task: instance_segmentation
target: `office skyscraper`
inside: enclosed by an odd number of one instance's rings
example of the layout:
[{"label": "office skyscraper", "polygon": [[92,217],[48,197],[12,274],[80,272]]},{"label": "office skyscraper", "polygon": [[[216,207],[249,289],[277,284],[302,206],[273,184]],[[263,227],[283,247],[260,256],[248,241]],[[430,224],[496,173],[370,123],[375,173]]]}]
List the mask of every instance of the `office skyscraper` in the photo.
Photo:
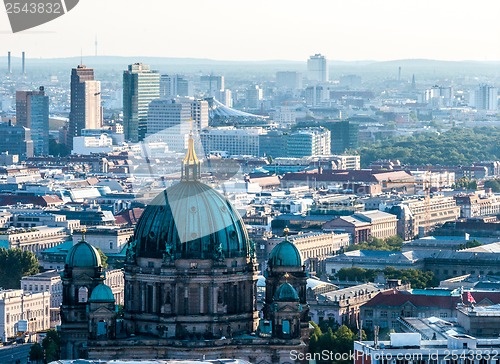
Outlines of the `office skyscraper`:
[{"label": "office skyscraper", "polygon": [[66,145],[71,149],[73,146],[73,137],[81,136],[81,129],[98,129],[102,127],[101,89],[99,81],[94,80],[94,70],[83,65],[77,67],[72,69],[71,80],[71,102]]},{"label": "office skyscraper", "polygon": [[31,133],[31,137],[33,141],[34,155],[39,156],[49,154],[49,97],[45,95],[44,87],[43,86],[37,91],[16,91],[16,121],[17,125],[30,129]]},{"label": "office skyscraper", "polygon": [[279,88],[288,89],[293,90],[302,88],[302,74],[298,72],[286,71],[281,71],[276,73],[276,86]]},{"label": "office skyscraper", "polygon": [[33,142],[31,139],[31,130],[21,125],[14,125],[10,122],[0,122],[0,152],[8,152],[9,154],[18,155],[21,160],[33,157]]},{"label": "office skyscraper", "polygon": [[308,79],[309,81],[318,82],[328,82],[328,66],[326,58],[320,54],[315,54],[309,58],[308,63],[307,61]]},{"label": "office skyscraper", "polygon": [[160,99],[154,100],[150,103],[147,122],[147,134],[148,140],[165,142],[171,151],[183,152],[187,147],[188,136],[191,130],[197,135],[204,128],[208,127],[208,102],[203,100],[198,100],[190,98],[179,98],[175,99]]},{"label": "office skyscraper", "polygon": [[470,93],[470,98],[469,105],[479,110],[495,111],[498,110],[498,89],[490,85],[482,84]]},{"label": "office skyscraper", "polygon": [[187,103],[178,102],[174,99],[158,99],[152,101],[149,106],[147,125],[147,139],[154,142],[166,142],[170,151],[181,152],[185,150],[187,146],[187,139],[191,126],[191,105]]},{"label": "office skyscraper", "polygon": [[136,142],[143,140],[146,134],[148,110],[149,105],[151,101],[160,97],[160,74],[156,71],[152,71],[149,66],[141,63],[137,63],[129,65],[123,76],[123,107],[124,129],[125,138],[127,141]]},{"label": "office skyscraper", "polygon": [[225,91],[225,80],[224,76],[216,75],[205,75],[200,77],[201,89],[207,96],[212,97],[216,97],[220,91]]},{"label": "office skyscraper", "polygon": [[288,138],[288,157],[300,158],[306,156],[312,156],[329,155],[331,147],[331,136],[330,131],[325,128],[320,127],[318,128],[300,129],[290,134]]},{"label": "office skyscraper", "polygon": [[331,154],[340,154],[344,153],[348,150],[353,150],[359,148],[359,124],[348,120],[344,120],[339,122],[333,122],[323,125],[330,130],[331,134]]},{"label": "office skyscraper", "polygon": [[190,82],[181,75],[161,75],[160,80],[160,97],[165,98],[174,98],[179,96],[183,97],[190,96],[191,92],[191,87]]}]

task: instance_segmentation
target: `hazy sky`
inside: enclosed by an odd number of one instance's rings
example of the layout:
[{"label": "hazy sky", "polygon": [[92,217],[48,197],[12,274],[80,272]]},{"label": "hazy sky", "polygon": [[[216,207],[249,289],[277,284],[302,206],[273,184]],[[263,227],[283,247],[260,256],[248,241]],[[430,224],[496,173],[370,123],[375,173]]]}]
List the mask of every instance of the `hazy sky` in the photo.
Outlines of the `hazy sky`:
[{"label": "hazy sky", "polygon": [[0,4],[0,56],[11,50],[16,56],[24,49],[29,57],[55,57],[78,56],[81,49],[85,55],[94,55],[94,39],[97,34],[99,55],[187,57],[233,60],[266,60],[273,59],[304,60],[313,53],[322,53],[332,60],[384,60],[414,58],[424,58],[446,60],[500,60],[500,0],[270,0],[80,0],[79,5],[67,14],[51,22],[18,34],[11,34],[6,13]]}]

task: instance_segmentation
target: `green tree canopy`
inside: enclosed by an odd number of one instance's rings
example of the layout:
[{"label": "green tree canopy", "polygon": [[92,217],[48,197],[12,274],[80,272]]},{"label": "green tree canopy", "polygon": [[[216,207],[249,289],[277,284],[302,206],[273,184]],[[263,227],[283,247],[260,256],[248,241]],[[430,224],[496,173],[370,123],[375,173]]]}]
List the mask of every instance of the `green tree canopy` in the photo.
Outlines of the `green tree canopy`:
[{"label": "green tree canopy", "polygon": [[[338,326],[336,322],[334,326],[339,327],[335,330],[331,327],[327,328],[324,333],[318,325],[311,321],[311,325],[314,327],[313,332],[310,338],[309,352],[319,354],[326,352],[333,354],[337,353],[341,353],[349,354],[353,349],[353,344],[356,337],[355,333],[345,325]],[[349,360],[345,361],[340,361],[318,360],[317,364],[328,364],[332,363],[339,364],[345,364],[350,363]]]},{"label": "green tree canopy", "polygon": [[38,261],[33,253],[28,251],[23,251],[20,249],[10,249],[0,248],[0,286],[6,289],[18,289],[20,286],[20,281],[23,276],[27,276],[35,274],[39,272],[39,265]]},{"label": "green tree canopy", "polygon": [[360,250],[369,250],[392,251],[401,251],[402,249],[403,239],[398,236],[394,236],[385,239],[373,238],[368,242],[364,242],[357,244],[351,245],[346,249],[347,251]]},{"label": "green tree canopy", "polygon": [[342,280],[347,280],[368,282],[373,282],[379,273],[383,273],[386,279],[399,279],[404,283],[410,283],[411,287],[420,289],[434,287],[438,285],[439,281],[431,271],[424,271],[416,269],[397,269],[393,267],[387,267],[383,270],[373,269],[367,269],[356,267],[350,268],[342,268],[335,274],[335,278]]},{"label": "green tree canopy", "polygon": [[500,150],[497,145],[500,138],[500,127],[476,127],[474,128],[454,128],[442,133],[421,132],[410,136],[399,136],[363,146],[358,150],[364,167],[379,159],[399,159],[403,164],[422,165],[430,164],[435,165],[467,165],[484,160],[500,160]]},{"label": "green tree canopy", "polygon": [[59,334],[55,329],[50,329],[46,334],[45,338],[42,341],[42,346],[45,353],[45,357],[47,362],[55,361],[60,359],[60,351],[61,339]]},{"label": "green tree canopy", "polygon": [[44,350],[40,344],[39,343],[35,343],[31,346],[29,354],[29,358],[32,363],[39,363],[43,361],[44,357]]},{"label": "green tree canopy", "polygon": [[496,193],[500,192],[500,179],[492,179],[484,182],[484,187],[487,188],[491,188],[492,192]]}]

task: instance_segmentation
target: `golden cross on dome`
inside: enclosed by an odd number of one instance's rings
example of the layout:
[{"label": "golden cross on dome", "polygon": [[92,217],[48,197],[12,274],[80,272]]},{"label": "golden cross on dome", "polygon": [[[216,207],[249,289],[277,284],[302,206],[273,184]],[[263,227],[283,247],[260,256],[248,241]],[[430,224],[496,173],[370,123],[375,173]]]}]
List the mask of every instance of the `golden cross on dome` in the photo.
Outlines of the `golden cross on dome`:
[{"label": "golden cross on dome", "polygon": [[285,238],[288,238],[289,231],[290,231],[288,227],[285,227],[284,231],[283,229],[285,236]]},{"label": "golden cross on dome", "polygon": [[82,236],[82,241],[85,241],[85,234],[87,230],[86,228],[82,228],[81,230]]},{"label": "golden cross on dome", "polygon": [[288,279],[290,276],[288,272],[287,271],[284,275],[285,281],[288,282]]}]

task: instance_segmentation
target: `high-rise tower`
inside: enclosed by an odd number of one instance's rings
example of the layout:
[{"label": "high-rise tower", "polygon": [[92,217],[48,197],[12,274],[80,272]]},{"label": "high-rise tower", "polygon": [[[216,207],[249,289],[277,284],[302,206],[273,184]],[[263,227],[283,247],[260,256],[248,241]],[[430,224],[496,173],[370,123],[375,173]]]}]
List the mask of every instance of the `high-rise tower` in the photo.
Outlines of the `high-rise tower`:
[{"label": "high-rise tower", "polygon": [[30,129],[33,141],[34,155],[39,156],[49,154],[49,97],[45,95],[44,87],[42,85],[38,91],[16,91],[16,124]]},{"label": "high-rise tower", "polygon": [[328,66],[326,58],[320,54],[315,54],[309,58],[307,63],[308,77],[309,81],[320,82],[328,82]]},{"label": "high-rise tower", "polygon": [[146,135],[148,108],[151,101],[160,97],[160,74],[156,71],[152,71],[149,66],[141,63],[137,63],[129,65],[123,76],[123,107],[124,129],[125,139],[132,142],[137,142],[144,139]]},{"label": "high-rise tower", "polygon": [[71,106],[69,118],[69,125],[66,144],[71,150],[73,146],[73,137],[80,136],[82,129],[98,129],[102,127],[101,89],[99,81],[94,80],[94,70],[83,65],[80,65],[76,68],[72,69],[71,80]]}]

